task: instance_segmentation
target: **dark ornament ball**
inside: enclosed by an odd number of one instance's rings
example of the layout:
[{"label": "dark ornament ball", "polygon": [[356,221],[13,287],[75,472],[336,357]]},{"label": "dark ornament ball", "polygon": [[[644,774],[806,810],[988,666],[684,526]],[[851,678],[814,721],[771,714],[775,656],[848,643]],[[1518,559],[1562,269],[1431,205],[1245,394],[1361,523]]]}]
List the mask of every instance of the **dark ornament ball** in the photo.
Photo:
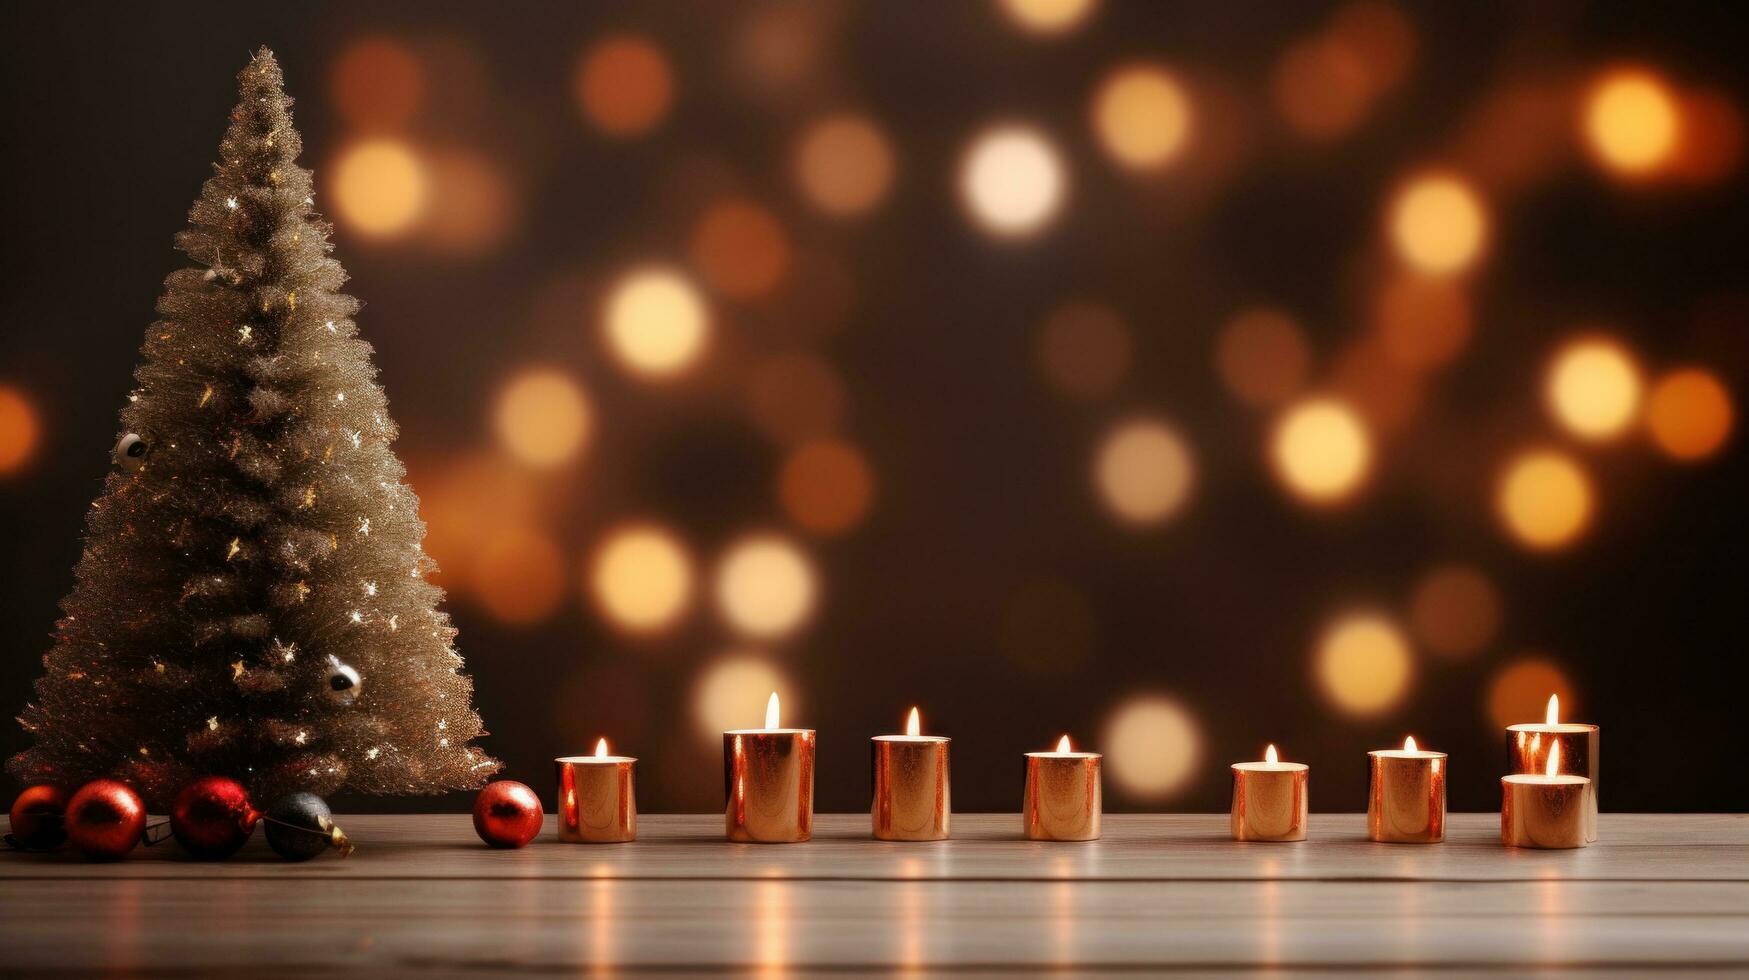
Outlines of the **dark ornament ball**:
[{"label": "dark ornament ball", "polygon": [[115,860],[124,856],[140,843],[145,829],[146,807],[138,793],[127,784],[114,780],[100,779],[84,784],[69,800],[66,812],[66,830],[69,841],[89,858],[96,860]]},{"label": "dark ornament ball", "polygon": [[481,839],[491,846],[501,848],[521,848],[538,834],[543,822],[544,812],[539,798],[531,788],[519,782],[508,780],[500,780],[487,784],[478,794],[473,810],[474,826]]},{"label": "dark ornament ball", "polygon": [[272,805],[263,818],[265,836],[270,847],[281,857],[293,861],[303,861],[316,857],[331,847],[339,850],[343,857],[350,853],[352,846],[344,834],[333,822],[331,810],[323,799],[314,793],[299,792],[285,796]]},{"label": "dark ornament ball", "polygon": [[242,785],[230,778],[209,775],[190,784],[176,797],[170,816],[171,831],[180,845],[195,858],[213,860],[229,857],[244,845],[253,832],[260,815],[251,804]]},{"label": "dark ornament ball", "polygon": [[349,705],[357,698],[362,686],[362,678],[356,669],[333,656],[327,658],[329,672],[324,685],[324,695],[332,703],[339,705]]},{"label": "dark ornament ball", "polygon": [[51,850],[66,842],[65,813],[69,797],[68,791],[59,785],[39,784],[26,789],[15,799],[10,810],[10,841],[14,846],[27,850]]},{"label": "dark ornament ball", "polygon": [[113,454],[115,463],[123,469],[131,473],[136,472],[143,468],[151,447],[140,434],[131,432],[122,435],[114,447]]}]

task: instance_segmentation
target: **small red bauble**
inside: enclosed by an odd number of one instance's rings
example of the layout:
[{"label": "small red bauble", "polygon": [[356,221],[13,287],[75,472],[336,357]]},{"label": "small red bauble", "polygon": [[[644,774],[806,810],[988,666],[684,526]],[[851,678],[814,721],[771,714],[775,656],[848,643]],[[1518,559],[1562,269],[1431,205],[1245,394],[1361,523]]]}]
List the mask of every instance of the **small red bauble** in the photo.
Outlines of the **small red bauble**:
[{"label": "small red bauble", "polygon": [[234,779],[209,775],[186,786],[175,800],[170,817],[171,830],[180,845],[198,859],[222,859],[236,853],[250,837],[260,816],[250,803],[245,788]]},{"label": "small red bauble", "polygon": [[69,795],[64,788],[56,785],[40,784],[25,789],[15,800],[10,810],[10,824],[11,840],[16,846],[28,850],[47,850],[56,848],[66,841],[65,816]]},{"label": "small red bauble", "polygon": [[94,860],[114,860],[125,856],[141,841],[146,821],[146,808],[139,794],[126,784],[114,780],[100,779],[86,784],[73,794],[67,805],[65,821],[67,836],[73,845]]},{"label": "small red bauble", "polygon": [[543,824],[544,812],[539,798],[531,788],[520,782],[501,780],[487,784],[477,796],[473,811],[474,826],[481,839],[495,848],[519,848],[530,842],[539,832]]}]

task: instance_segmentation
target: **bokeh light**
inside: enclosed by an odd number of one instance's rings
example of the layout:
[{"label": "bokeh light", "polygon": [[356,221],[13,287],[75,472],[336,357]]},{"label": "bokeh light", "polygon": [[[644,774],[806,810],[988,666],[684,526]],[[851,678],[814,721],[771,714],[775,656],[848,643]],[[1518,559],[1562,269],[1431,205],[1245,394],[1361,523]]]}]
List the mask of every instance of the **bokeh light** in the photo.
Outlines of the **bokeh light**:
[{"label": "bokeh light", "polygon": [[694,576],[691,560],[682,541],[668,529],[648,523],[634,523],[613,528],[602,539],[591,564],[589,591],[601,611],[614,625],[631,632],[643,633],[661,630],[672,625],[685,610],[692,594]]},{"label": "bokeh light", "polygon": [[335,165],[334,193],[337,216],[355,231],[374,237],[389,237],[410,230],[421,217],[427,202],[428,181],[424,166],[410,146],[398,139],[380,138],[356,143],[343,152]]},{"label": "bokeh light", "polygon": [[1409,642],[1398,625],[1384,615],[1373,613],[1355,613],[1339,619],[1328,628],[1319,641],[1315,661],[1316,676],[1323,691],[1342,712],[1356,716],[1378,715],[1399,703],[1407,692],[1413,673]]},{"label": "bokeh light", "polygon": [[1415,275],[1405,275],[1394,278],[1380,290],[1374,310],[1374,324],[1386,352],[1405,367],[1418,370],[1430,369],[1448,363],[1464,350],[1471,336],[1473,315],[1468,295],[1461,285],[1448,279]]},{"label": "bokeh light", "polygon": [[623,138],[640,136],[657,126],[669,113],[675,94],[674,74],[668,60],[660,48],[647,38],[628,34],[601,39],[585,53],[576,75],[576,93],[585,115],[591,123],[609,137]]},{"label": "bokeh light", "polygon": [[625,274],[613,287],[607,297],[602,322],[609,349],[624,366],[640,375],[655,378],[674,376],[695,363],[703,349],[710,323],[705,303],[693,284],[682,272],[663,266],[642,267]]},{"label": "bokeh light", "polygon": [[1127,374],[1133,357],[1134,344],[1130,330],[1121,317],[1107,307],[1089,303],[1071,303],[1056,310],[1042,323],[1037,342],[1037,360],[1042,375],[1055,390],[1072,397],[1089,398],[1110,393]]},{"label": "bokeh light", "polygon": [[835,115],[816,121],[804,132],[795,150],[794,167],[797,181],[805,197],[822,211],[839,217],[864,213],[880,202],[892,183],[895,165],[891,143],[871,120],[856,115]]},{"label": "bokeh light", "polygon": [[1297,394],[1304,385],[1311,366],[1311,349],[1300,326],[1284,312],[1269,308],[1251,308],[1240,311],[1224,324],[1218,337],[1215,353],[1216,369],[1226,386],[1241,402],[1256,407],[1267,407],[1282,404]]},{"label": "bokeh light", "polygon": [[1118,705],[1107,720],[1100,744],[1112,781],[1127,795],[1142,800],[1161,800],[1188,786],[1196,777],[1202,755],[1201,734],[1194,715],[1178,701],[1161,695],[1138,695]]},{"label": "bokeh light", "polygon": [[580,451],[591,434],[592,413],[582,388],[570,376],[555,368],[533,367],[524,370],[510,380],[499,393],[494,412],[494,425],[500,444],[515,458],[536,467],[551,467],[566,462]]},{"label": "bokeh light", "polygon": [[1016,26],[1029,33],[1046,36],[1064,33],[1078,26],[1089,17],[1097,7],[1097,0],[999,0],[1000,6]]},{"label": "bokeh light", "polygon": [[35,409],[23,392],[10,386],[0,385],[0,475],[20,471],[32,458],[39,438],[40,426]]},{"label": "bokeh light", "polygon": [[699,674],[694,690],[693,707],[699,735],[706,743],[719,743],[723,732],[732,730],[758,728],[763,725],[767,703],[773,691],[779,695],[783,711],[779,721],[785,724],[799,724],[804,720],[803,707],[796,691],[782,672],[768,660],[752,652],[733,652],[721,656]]},{"label": "bokeh light", "polygon": [[1681,136],[1676,157],[1671,163],[1672,172],[1689,181],[1705,184],[1724,180],[1736,171],[1743,157],[1745,136],[1742,113],[1729,95],[1718,90],[1702,89],[1687,93],[1683,100]]},{"label": "bokeh light", "polygon": [[1276,474],[1288,489],[1306,501],[1323,504],[1342,500],[1354,492],[1364,479],[1371,464],[1372,449],[1369,434],[1357,413],[1341,400],[1324,397],[1300,401],[1285,410],[1275,424],[1270,439],[1270,458]]},{"label": "bokeh light", "polygon": [[1187,503],[1195,481],[1195,465],[1188,445],[1173,427],[1157,419],[1143,418],[1126,421],[1113,428],[1102,440],[1096,456],[1094,480],[1100,497],[1117,519],[1135,525],[1153,525],[1171,517]]},{"label": "bokeh light", "polygon": [[431,199],[442,202],[442,206],[426,208],[417,229],[424,239],[443,252],[469,257],[480,255],[501,245],[512,229],[515,217],[514,194],[500,169],[485,158],[468,150],[433,154],[427,166]]},{"label": "bokeh light", "polygon": [[1676,95],[1660,75],[1642,68],[1622,68],[1609,71],[1595,81],[1584,102],[1582,127],[1586,142],[1596,159],[1610,170],[1625,177],[1639,177],[1654,173],[1669,163],[1678,145],[1681,129],[1680,109]]},{"label": "bokeh light", "polygon": [[1640,405],[1643,385],[1637,365],[1624,347],[1613,339],[1590,337],[1568,343],[1555,355],[1545,384],[1545,398],[1552,413],[1571,433],[1584,439],[1603,440],[1620,435],[1633,423]]},{"label": "bokeh light", "polygon": [[1071,583],[1054,577],[1044,577],[1023,582],[1010,593],[1003,605],[998,630],[998,641],[1004,653],[1026,673],[1041,676],[1058,675],[1075,669],[1091,657],[1098,637],[1098,625],[1095,612],[1088,597]]},{"label": "bokeh light", "polygon": [[1714,374],[1699,368],[1683,368],[1666,373],[1653,387],[1647,402],[1646,423],[1654,444],[1670,458],[1685,461],[1700,460],[1715,454],[1728,440],[1734,424],[1734,408],[1729,392]]},{"label": "bokeh light", "polygon": [[394,129],[407,125],[421,107],[427,89],[424,69],[416,55],[403,43],[393,38],[372,37],[356,41],[347,46],[335,63],[331,87],[336,109],[348,124],[363,129]]},{"label": "bokeh light", "polygon": [[788,514],[801,527],[816,534],[833,535],[845,532],[865,520],[874,498],[873,472],[864,454],[850,443],[837,439],[823,439],[804,444],[793,451],[784,462],[778,477],[778,496]]},{"label": "bokeh light", "polygon": [[472,593],[491,615],[507,624],[526,625],[541,621],[551,615],[560,603],[564,588],[565,572],[563,558],[558,546],[544,533],[528,527],[515,527],[494,535],[475,558],[470,579]]},{"label": "bokeh light", "polygon": [[986,131],[972,143],[961,165],[960,188],[972,216],[985,230],[1002,237],[1023,237],[1039,231],[1059,212],[1065,192],[1066,177],[1059,153],[1039,130],[1023,125],[1005,125]]},{"label": "bokeh light", "polygon": [[1275,68],[1272,81],[1272,93],[1277,111],[1292,129],[1313,139],[1329,139],[1348,132],[1362,119],[1371,100],[1372,86],[1365,67],[1354,50],[1334,36],[1320,34],[1299,41],[1284,51]]},{"label": "bokeh light", "polygon": [[1547,702],[1551,694],[1559,696],[1564,717],[1579,717],[1571,713],[1576,703],[1575,692],[1564,672],[1554,664],[1540,657],[1533,656],[1517,660],[1500,669],[1493,677],[1488,687],[1487,704],[1488,716],[1494,727],[1502,729],[1514,724],[1539,723],[1544,720]]},{"label": "bokeh light", "polygon": [[503,530],[535,524],[542,517],[543,487],[534,473],[522,467],[508,466],[498,452],[470,452],[428,471],[416,461],[409,462],[409,485],[416,487],[421,498],[419,512],[427,527],[423,548],[440,567],[432,578],[454,593],[472,587],[474,562],[487,544]]},{"label": "bokeh light", "polygon": [[714,203],[704,211],[695,227],[691,241],[691,254],[704,279],[723,294],[738,299],[750,299],[770,293],[783,279],[790,264],[790,248],[786,234],[774,215],[764,207],[745,199],[731,198]]},{"label": "bokeh light", "polygon": [[1193,116],[1191,102],[1183,86],[1176,77],[1164,69],[1152,64],[1121,68],[1107,76],[1095,94],[1093,109],[1094,130],[1105,150],[1118,164],[1134,169],[1153,170],[1170,163],[1182,153],[1191,133]]},{"label": "bokeh light", "polygon": [[1590,522],[1594,505],[1590,478],[1575,460],[1560,451],[1547,449],[1524,452],[1510,461],[1499,483],[1496,501],[1497,510],[1508,531],[1522,544],[1538,550],[1557,549],[1570,543],[1584,531]]},{"label": "bokeh light", "polygon": [[727,550],[716,571],[715,594],[721,613],[737,629],[754,636],[773,637],[788,633],[800,625],[813,609],[817,591],[816,574],[802,551],[788,539],[776,535],[760,534],[742,539]]},{"label": "bokeh light", "polygon": [[1387,0],[1351,0],[1332,15],[1328,34],[1349,49],[1365,68],[1370,88],[1376,93],[1401,83],[1414,61],[1418,44],[1414,26],[1405,12],[1398,5]]},{"label": "bokeh light", "polygon": [[1449,274],[1459,272],[1474,263],[1484,247],[1488,234],[1488,220],[1480,197],[1468,182],[1452,174],[1424,174],[1409,181],[1398,191],[1390,206],[1389,229],[1392,241],[1401,257],[1413,267],[1430,274]]},{"label": "bokeh light", "polygon": [[1493,583],[1478,569],[1467,565],[1453,564],[1438,567],[1428,572],[1417,585],[1410,600],[1409,623],[1414,636],[1430,651],[1448,657],[1465,657],[1479,652],[1497,634],[1502,618],[1502,600]]},{"label": "bokeh light", "polygon": [[756,362],[749,374],[748,398],[750,416],[755,426],[771,441],[786,445],[831,434],[842,421],[848,398],[843,381],[828,363],[815,355],[785,352]]}]

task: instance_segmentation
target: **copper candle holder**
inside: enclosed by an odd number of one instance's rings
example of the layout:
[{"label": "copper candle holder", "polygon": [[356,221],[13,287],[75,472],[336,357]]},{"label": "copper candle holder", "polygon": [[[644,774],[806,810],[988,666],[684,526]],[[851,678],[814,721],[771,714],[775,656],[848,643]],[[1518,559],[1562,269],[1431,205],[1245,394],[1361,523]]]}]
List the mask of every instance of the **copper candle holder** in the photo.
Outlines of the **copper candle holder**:
[{"label": "copper candle holder", "polygon": [[1511,724],[1507,735],[1508,774],[1545,773],[1547,760],[1553,755],[1559,759],[1557,774],[1584,776],[1588,781],[1584,796],[1594,840],[1597,813],[1599,809],[1600,729],[1597,725],[1560,722],[1558,695],[1550,695],[1544,724]]},{"label": "copper candle holder", "polygon": [[1585,847],[1596,838],[1596,815],[1589,802],[1594,798],[1588,777],[1559,773],[1559,745],[1551,750],[1543,774],[1513,774],[1502,777],[1501,839],[1505,845],[1524,848],[1565,849]]},{"label": "copper candle holder", "polygon": [[724,733],[725,829],[727,839],[740,842],[789,843],[810,840],[812,825],[816,731],[809,729],[785,729],[777,727],[777,695],[773,693],[768,704],[766,728],[728,731]]},{"label": "copper candle holder", "polygon": [[1309,765],[1279,762],[1275,746],[1267,747],[1265,761],[1232,764],[1233,788],[1230,823],[1232,838],[1237,841],[1285,842],[1305,840],[1307,834]]},{"label": "copper candle holder", "polygon": [[1395,843],[1438,843],[1443,841],[1446,812],[1447,757],[1445,753],[1421,751],[1410,736],[1401,750],[1377,750],[1369,753],[1370,785],[1367,819],[1368,834],[1372,841]]},{"label": "copper candle holder", "polygon": [[873,837],[891,841],[934,841],[948,838],[951,810],[949,756],[949,738],[920,735],[920,720],[917,708],[912,708],[905,736],[876,736],[871,740],[873,793],[871,812]]},{"label": "copper candle holder", "polygon": [[1072,751],[1068,735],[1064,735],[1055,751],[1026,753],[1026,774],[1023,807],[1024,832],[1026,839],[1048,841],[1091,841],[1100,837],[1102,811],[1101,754]]},{"label": "copper candle holder", "polygon": [[558,787],[559,835],[561,841],[575,843],[615,843],[635,840],[637,835],[637,815],[634,774],[635,758],[608,755],[606,741],[601,739],[593,756],[562,757],[555,760]]}]

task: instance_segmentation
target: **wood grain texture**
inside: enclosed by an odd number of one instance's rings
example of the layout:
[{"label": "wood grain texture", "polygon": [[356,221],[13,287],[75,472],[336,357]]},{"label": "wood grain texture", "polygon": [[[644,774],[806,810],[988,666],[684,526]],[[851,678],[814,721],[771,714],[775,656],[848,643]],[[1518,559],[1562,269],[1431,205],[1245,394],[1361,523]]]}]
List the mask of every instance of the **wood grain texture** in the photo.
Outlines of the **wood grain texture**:
[{"label": "wood grain texture", "polygon": [[1238,845],[1226,839],[1225,815],[1109,815],[1101,842],[1058,844],[1021,841],[1018,815],[956,815],[953,841],[889,844],[869,839],[867,815],[821,815],[813,842],[791,846],[723,843],[720,816],[646,816],[639,843],[611,845],[561,845],[550,823],[538,842],[519,852],[492,851],[477,843],[467,816],[354,816],[341,821],[361,848],[351,859],[282,864],[257,839],[237,858],[217,865],[186,861],[167,843],[116,865],[89,864],[67,855],[0,854],[0,967],[5,970],[228,971],[264,967],[289,973],[435,969],[440,971],[725,970],[789,973],[917,970],[1010,973],[1038,970],[1215,971],[1260,967],[1348,970],[1512,968],[1631,974],[1678,968],[1749,973],[1749,816],[1604,815],[1598,844],[1569,852],[1514,851],[1499,847],[1497,814],[1452,815],[1445,845],[1371,844],[1361,815],[1313,815],[1307,843]]}]

